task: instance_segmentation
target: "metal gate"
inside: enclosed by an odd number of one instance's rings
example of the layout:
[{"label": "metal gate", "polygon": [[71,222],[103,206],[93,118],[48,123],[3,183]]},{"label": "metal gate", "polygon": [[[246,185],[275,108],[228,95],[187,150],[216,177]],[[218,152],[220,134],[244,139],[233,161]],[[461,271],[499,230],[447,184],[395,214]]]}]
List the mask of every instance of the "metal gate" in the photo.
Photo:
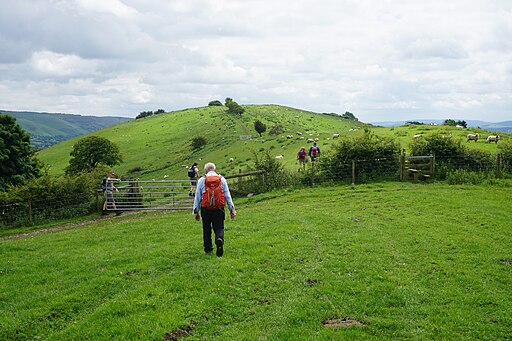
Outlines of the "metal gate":
[{"label": "metal gate", "polygon": [[103,209],[107,211],[156,210],[192,210],[194,197],[190,191],[191,185],[190,180],[153,180],[149,181],[135,180],[119,181],[114,182],[114,186],[118,191],[113,191],[112,195],[105,194],[105,201]]}]

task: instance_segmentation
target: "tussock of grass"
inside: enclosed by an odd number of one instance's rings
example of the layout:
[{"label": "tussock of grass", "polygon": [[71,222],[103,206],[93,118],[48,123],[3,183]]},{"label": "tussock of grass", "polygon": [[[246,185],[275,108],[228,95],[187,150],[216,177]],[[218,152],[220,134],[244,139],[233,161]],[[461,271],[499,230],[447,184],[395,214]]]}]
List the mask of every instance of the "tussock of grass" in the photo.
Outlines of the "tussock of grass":
[{"label": "tussock of grass", "polygon": [[[260,339],[507,339],[512,329],[512,304],[510,283],[512,251],[510,194],[508,189],[493,188],[393,183],[387,184],[312,188],[274,192],[237,201],[239,215],[235,222],[226,221],[226,254],[221,258],[202,254],[201,228],[190,213],[146,214],[117,217],[74,229],[22,239],[0,241],[0,339],[163,339],[172,335],[190,336],[195,339],[239,340]],[[324,326],[325,321],[356,321],[361,324],[332,328]]]}]

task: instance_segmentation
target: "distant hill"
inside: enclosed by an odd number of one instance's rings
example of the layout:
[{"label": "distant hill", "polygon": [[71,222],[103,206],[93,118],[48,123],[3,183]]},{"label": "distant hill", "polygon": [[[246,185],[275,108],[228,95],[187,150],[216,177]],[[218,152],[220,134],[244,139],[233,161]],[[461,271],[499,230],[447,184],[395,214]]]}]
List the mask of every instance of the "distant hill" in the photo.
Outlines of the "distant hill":
[{"label": "distant hill", "polygon": [[0,110],[0,113],[10,115],[15,117],[18,124],[31,135],[31,142],[33,147],[40,150],[71,138],[131,120],[131,118],[123,117],[109,117],[85,116],[74,114],[12,111]]},{"label": "distant hill", "polygon": [[[469,128],[479,128],[490,131],[501,132],[512,133],[512,121],[494,122],[489,122],[477,120],[465,120]],[[396,127],[404,125],[408,122],[406,121],[381,121],[379,122],[370,122],[370,124],[378,126],[389,127]],[[429,124],[433,124],[440,125],[445,121],[443,120],[424,119],[426,120],[414,120],[422,123]]]}]

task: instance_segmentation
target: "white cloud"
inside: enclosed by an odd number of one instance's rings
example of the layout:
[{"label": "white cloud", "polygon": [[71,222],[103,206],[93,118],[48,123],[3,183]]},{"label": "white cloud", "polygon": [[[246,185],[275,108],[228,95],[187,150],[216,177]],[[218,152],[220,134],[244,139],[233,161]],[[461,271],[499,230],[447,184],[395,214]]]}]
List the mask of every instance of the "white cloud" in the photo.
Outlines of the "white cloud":
[{"label": "white cloud", "polygon": [[[509,120],[512,101],[512,3],[504,0],[445,1],[391,0],[260,1],[210,0],[43,0],[39,1],[19,0],[3,7],[0,13],[0,44],[8,49],[0,57],[0,75],[9,88],[0,88],[0,107],[13,110],[24,109],[49,111],[54,107],[84,114],[125,115],[136,116],[140,111],[161,108],[169,110],[206,105],[210,100],[231,97],[241,103],[276,103],[321,112],[352,112],[363,121],[426,118],[446,118],[447,110],[454,117],[478,119],[484,110],[488,120]],[[23,92],[32,90],[32,97],[28,99]]]}]

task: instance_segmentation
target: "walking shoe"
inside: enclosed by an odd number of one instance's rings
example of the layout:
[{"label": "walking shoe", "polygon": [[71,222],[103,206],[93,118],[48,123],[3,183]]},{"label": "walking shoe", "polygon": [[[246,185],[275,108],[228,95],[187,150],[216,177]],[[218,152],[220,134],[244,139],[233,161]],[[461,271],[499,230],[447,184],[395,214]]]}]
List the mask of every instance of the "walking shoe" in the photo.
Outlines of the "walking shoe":
[{"label": "walking shoe", "polygon": [[216,256],[218,257],[222,257],[223,255],[223,246],[224,242],[221,238],[217,238],[215,242],[215,243],[217,247],[216,252]]}]

